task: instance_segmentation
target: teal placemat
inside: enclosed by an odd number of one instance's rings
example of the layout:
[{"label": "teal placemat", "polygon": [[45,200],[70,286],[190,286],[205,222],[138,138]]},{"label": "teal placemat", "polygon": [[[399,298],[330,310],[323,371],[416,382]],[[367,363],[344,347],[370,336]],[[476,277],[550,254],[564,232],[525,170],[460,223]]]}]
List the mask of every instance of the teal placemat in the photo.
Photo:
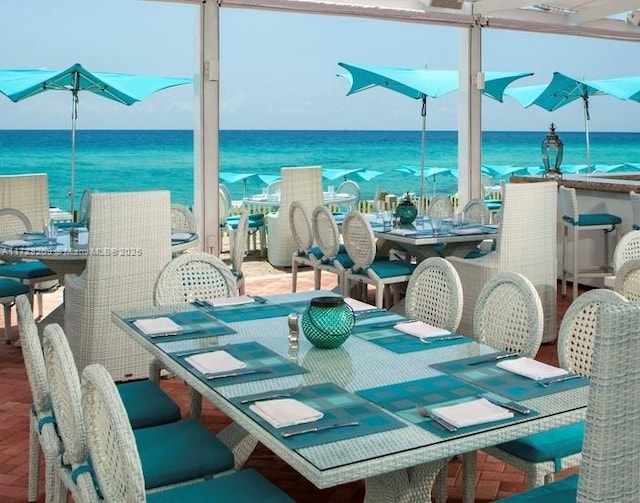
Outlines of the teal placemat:
[{"label": "teal placemat", "polygon": [[[134,321],[146,318],[131,318],[125,320],[132,328],[142,334],[149,340],[155,343],[161,343],[178,340],[185,340],[206,337],[234,334],[236,331],[206,313],[199,310],[194,310],[164,315],[182,327],[182,330],[175,335],[167,336],[155,336],[146,335],[135,326]],[[158,316],[147,317],[148,318],[154,318]]]},{"label": "teal placemat", "polygon": [[589,380],[583,377],[555,383],[548,387],[540,386],[536,381],[510,372],[496,366],[496,361],[492,361],[469,365],[487,358],[488,355],[444,362],[432,365],[433,368],[451,375],[489,391],[517,401],[544,396],[557,392],[589,385]]},{"label": "teal placemat", "polygon": [[396,353],[401,354],[432,349],[473,342],[473,339],[466,337],[450,340],[434,342],[430,344],[422,343],[417,337],[406,334],[393,328],[394,325],[404,319],[396,319],[396,320],[379,323],[357,324],[352,331],[353,335]]},{"label": "teal placemat", "polygon": [[[283,428],[275,428],[248,408],[252,403],[240,404],[241,399],[248,397],[240,397],[232,399],[234,403],[252,417],[286,445],[292,449],[297,449],[381,432],[405,427],[406,425],[389,414],[372,405],[360,397],[332,383],[323,383],[304,387],[292,397],[323,413],[323,417],[317,421]],[[289,431],[297,431],[313,427],[348,422],[358,422],[358,425],[332,429],[283,438],[281,433]],[[260,395],[248,395],[252,397]]]},{"label": "teal placemat", "polygon": [[514,413],[514,417],[510,419],[461,428],[454,432],[448,431],[428,417],[424,417],[418,413],[417,406],[431,408],[452,405],[478,398],[485,390],[451,376],[444,375],[358,391],[358,395],[407,420],[444,438],[456,437],[506,424],[514,423],[534,417],[539,414],[532,410],[526,415]]},{"label": "teal placemat", "polygon": [[227,323],[269,318],[278,317],[285,317],[293,312],[298,313],[302,313],[309,303],[308,301],[277,304],[273,304],[268,301],[267,303],[262,303],[244,304],[233,306],[206,307],[202,305],[202,309],[219,319]]},{"label": "teal placemat", "polygon": [[181,365],[189,370],[201,380],[211,387],[223,386],[245,382],[274,378],[307,373],[306,369],[256,342],[249,342],[229,345],[224,350],[229,354],[246,364],[245,368],[239,370],[238,372],[254,369],[269,369],[269,372],[241,375],[230,377],[221,377],[213,379],[208,379],[199,371],[189,364],[186,360],[191,355],[179,356],[177,351],[169,355]]}]

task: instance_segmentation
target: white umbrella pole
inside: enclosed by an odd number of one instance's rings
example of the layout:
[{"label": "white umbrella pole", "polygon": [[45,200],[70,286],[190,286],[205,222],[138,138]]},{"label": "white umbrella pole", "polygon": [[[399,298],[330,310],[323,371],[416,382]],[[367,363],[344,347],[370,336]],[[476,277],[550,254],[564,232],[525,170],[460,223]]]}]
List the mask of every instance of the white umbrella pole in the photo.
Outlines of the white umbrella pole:
[{"label": "white umbrella pole", "polygon": [[75,173],[76,151],[76,128],[78,104],[79,74],[76,72],[74,76],[74,82],[72,92],[72,119],[71,142],[71,155],[70,178],[70,190],[69,194],[70,202],[70,211],[73,221],[76,221],[74,214],[75,186]]},{"label": "white umbrella pole", "polygon": [[590,145],[590,141],[589,124],[590,118],[589,109],[588,96],[583,96],[584,104],[584,121],[586,146],[587,168],[587,176],[591,175],[591,168]]},{"label": "white umbrella pole", "polygon": [[425,178],[424,169],[425,171],[425,161],[426,139],[426,96],[423,96],[422,101],[422,108],[421,112],[422,118],[421,149],[421,175],[420,196],[419,207],[418,209],[420,213],[424,213],[425,207],[424,200],[425,194],[424,190]]}]

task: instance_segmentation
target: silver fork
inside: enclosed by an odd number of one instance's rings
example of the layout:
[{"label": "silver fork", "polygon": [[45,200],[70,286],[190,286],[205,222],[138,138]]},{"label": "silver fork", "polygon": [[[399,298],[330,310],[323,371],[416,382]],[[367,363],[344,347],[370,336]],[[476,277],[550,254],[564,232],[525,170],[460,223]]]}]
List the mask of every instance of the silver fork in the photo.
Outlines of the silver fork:
[{"label": "silver fork", "polygon": [[416,410],[419,415],[426,418],[430,419],[442,427],[450,432],[457,432],[457,427],[449,423],[443,419],[435,415],[430,411],[423,406],[416,405]]},{"label": "silver fork", "polygon": [[252,403],[254,402],[272,399],[279,398],[289,398],[297,394],[304,387],[301,383],[297,386],[287,391],[275,393],[268,395],[261,395],[248,398],[244,399],[239,402],[242,404]]}]

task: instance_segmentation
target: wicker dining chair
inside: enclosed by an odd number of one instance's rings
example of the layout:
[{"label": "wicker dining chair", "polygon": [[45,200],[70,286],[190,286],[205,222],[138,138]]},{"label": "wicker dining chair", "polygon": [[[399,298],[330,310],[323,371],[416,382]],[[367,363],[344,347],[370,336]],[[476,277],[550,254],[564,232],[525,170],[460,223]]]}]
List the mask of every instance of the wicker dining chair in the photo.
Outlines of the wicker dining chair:
[{"label": "wicker dining chair", "polygon": [[236,284],[240,295],[245,295],[245,278],[242,269],[245,257],[247,253],[247,241],[249,229],[249,221],[247,213],[245,208],[235,224],[235,228],[227,221],[227,232],[229,236],[230,244],[230,253],[231,271],[236,280]]},{"label": "wicker dining chair", "polygon": [[[245,470],[207,479],[189,484],[160,489],[152,494],[148,492],[148,483],[144,469],[144,459],[140,452],[140,443],[127,423],[125,411],[107,371],[97,363],[86,367],[82,375],[82,411],[86,421],[87,441],[98,486],[106,501],[137,503],[148,501],[177,502],[184,501],[197,502],[224,501],[235,502],[288,503],[294,501],[254,470]],[[166,459],[167,463],[179,466],[190,460],[186,458]]]},{"label": "wicker dining chair", "polygon": [[344,295],[349,295],[344,289],[346,270],[353,266],[353,262],[347,253],[345,248],[341,241],[340,233],[334,216],[326,206],[319,205],[314,208],[311,219],[312,229],[316,245],[320,252],[316,267],[322,271],[326,271],[337,276],[337,280],[338,290]]},{"label": "wicker dining chair", "polygon": [[442,194],[438,194],[433,197],[429,202],[426,213],[427,217],[450,218],[453,213],[453,208],[449,196]]},{"label": "wicker dining chair", "polygon": [[484,200],[480,199],[472,199],[466,203],[462,210],[462,213],[464,222],[477,225],[482,224],[489,224],[491,214]]},{"label": "wicker dining chair", "polygon": [[637,501],[640,494],[640,416],[637,408],[640,386],[640,374],[637,370],[637,363],[640,358],[640,306],[636,303],[618,303],[620,304],[601,306],[594,339],[593,359],[580,473],[500,501],[507,503],[542,503],[576,501],[580,503],[613,503]]},{"label": "wicker dining chair", "polygon": [[[61,458],[57,464],[59,476],[65,487],[72,495],[75,501],[97,501],[89,457],[87,446],[85,421],[81,404],[81,382],[64,332],[58,324],[50,324],[44,330],[43,351],[56,426],[62,442]],[[141,455],[146,489],[153,489],[206,478],[232,470],[234,466],[234,454],[208,429],[195,420],[179,420],[163,424],[135,429],[135,443]],[[106,385],[107,375],[109,384],[122,405],[120,394],[111,376],[105,369],[105,379],[102,384]],[[131,421],[122,404],[123,420],[131,429]],[[112,457],[111,462],[117,465],[120,460]]]},{"label": "wicker dining chair", "polygon": [[[365,285],[372,285],[376,287],[375,298],[375,303],[378,308],[384,308],[385,298],[387,307],[391,305],[389,288],[408,282],[416,266],[403,260],[392,260],[387,257],[376,257],[376,242],[371,226],[365,215],[357,211],[352,211],[345,216],[342,228],[343,238],[346,250],[354,265],[345,273],[344,282],[344,291],[349,292],[350,282],[359,282]],[[394,287],[394,304],[399,301],[399,291]]]},{"label": "wicker dining chair", "polygon": [[408,318],[419,320],[434,326],[455,332],[462,316],[463,294],[461,281],[453,265],[439,257],[431,257],[421,262],[412,274],[407,287],[405,301],[405,311]]},{"label": "wicker dining chair", "polygon": [[296,250],[292,253],[291,263],[292,285],[292,292],[296,292],[297,288],[297,276],[299,267],[302,266],[310,267],[313,271],[314,275],[314,289],[319,291],[321,284],[321,271],[317,266],[318,260],[316,256],[318,249],[314,247],[314,236],[310,219],[302,203],[298,201],[293,201],[289,208],[289,221],[291,234],[296,244]]},{"label": "wicker dining chair", "polygon": [[616,274],[624,262],[631,259],[640,259],[640,230],[633,230],[624,234],[618,241],[615,247],[613,255],[613,273]]},{"label": "wicker dining chair", "polygon": [[[482,450],[525,473],[527,488],[533,488],[553,481],[556,472],[580,465],[584,431],[584,423],[577,423],[525,437]],[[559,331],[557,349],[560,367],[570,372],[587,377],[591,377],[593,362],[593,354],[598,326],[598,318],[601,306],[625,303],[624,297],[610,290],[597,289],[588,291],[581,295],[570,305],[563,318]]]},{"label": "wicker dining chair", "polygon": [[640,259],[631,259],[624,262],[616,274],[615,283],[615,291],[620,294],[625,298],[630,301],[636,302],[640,301]]}]

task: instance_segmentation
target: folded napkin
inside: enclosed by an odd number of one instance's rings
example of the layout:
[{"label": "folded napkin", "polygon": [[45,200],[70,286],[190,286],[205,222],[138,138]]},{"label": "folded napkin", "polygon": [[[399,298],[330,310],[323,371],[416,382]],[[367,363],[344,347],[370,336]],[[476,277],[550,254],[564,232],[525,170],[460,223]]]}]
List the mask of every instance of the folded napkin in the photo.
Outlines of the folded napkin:
[{"label": "folded napkin", "polygon": [[31,245],[32,244],[28,241],[21,239],[15,239],[11,240],[6,240],[2,242],[4,246],[13,247],[23,247]]},{"label": "folded napkin", "polygon": [[190,239],[193,235],[192,233],[188,232],[176,232],[171,234],[171,239],[174,240],[186,240]]},{"label": "folded napkin", "polygon": [[537,380],[556,377],[568,374],[567,370],[549,365],[526,357],[515,359],[511,359],[498,362],[496,366],[513,373],[535,380]]},{"label": "folded napkin", "polygon": [[286,398],[282,399],[266,400],[254,404],[248,407],[274,427],[279,428],[301,424],[315,421],[323,417],[323,413],[303,403],[291,398]]},{"label": "folded napkin", "polygon": [[369,304],[363,302],[352,298],[345,298],[344,300],[345,304],[349,305],[354,312],[374,310],[376,306]]},{"label": "folded napkin", "polygon": [[388,232],[390,233],[400,235],[402,236],[413,235],[417,234],[417,231],[414,229],[403,229],[397,228],[399,229],[394,229]]},{"label": "folded napkin", "polygon": [[183,328],[168,317],[159,317],[157,318],[147,318],[134,321],[134,325],[144,333],[147,335],[154,335],[179,331]]},{"label": "folded napkin", "polygon": [[448,423],[459,428],[503,420],[511,418],[514,416],[513,412],[494,404],[483,398],[481,398],[449,406],[440,407],[431,409],[431,413],[444,420]]},{"label": "folded napkin", "polygon": [[218,298],[208,299],[204,301],[208,304],[215,307],[222,306],[228,306],[239,305],[243,304],[254,303],[255,299],[246,295],[239,296],[224,298],[225,297]]},{"label": "folded napkin", "polygon": [[469,228],[452,229],[452,233],[454,234],[463,235],[480,234],[484,232],[482,228],[480,227],[467,227]]},{"label": "folded napkin", "polygon": [[393,327],[397,330],[410,335],[422,338],[450,335],[450,331],[433,326],[420,321],[412,321],[410,322],[404,322],[398,323]]},{"label": "folded napkin", "polygon": [[229,372],[247,367],[245,363],[237,359],[225,351],[219,350],[206,353],[201,353],[185,358],[186,361],[198,370],[204,374],[209,373],[214,373]]}]

